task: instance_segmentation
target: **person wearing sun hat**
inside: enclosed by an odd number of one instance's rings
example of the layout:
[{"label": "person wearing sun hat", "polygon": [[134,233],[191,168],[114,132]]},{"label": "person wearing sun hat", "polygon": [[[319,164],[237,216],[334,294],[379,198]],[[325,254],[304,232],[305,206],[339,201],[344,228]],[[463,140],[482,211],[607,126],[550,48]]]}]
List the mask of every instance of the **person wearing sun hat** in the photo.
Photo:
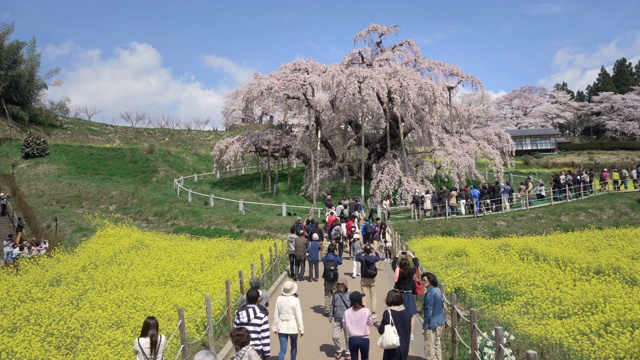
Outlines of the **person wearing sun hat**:
[{"label": "person wearing sun hat", "polygon": [[294,281],[287,280],[282,287],[281,294],[276,301],[272,329],[278,336],[280,345],[280,351],[278,357],[279,360],[284,360],[286,353],[289,340],[291,340],[291,359],[295,360],[297,355],[297,348],[298,334],[301,338],[304,334],[304,327],[300,302],[296,294],[298,287]]}]

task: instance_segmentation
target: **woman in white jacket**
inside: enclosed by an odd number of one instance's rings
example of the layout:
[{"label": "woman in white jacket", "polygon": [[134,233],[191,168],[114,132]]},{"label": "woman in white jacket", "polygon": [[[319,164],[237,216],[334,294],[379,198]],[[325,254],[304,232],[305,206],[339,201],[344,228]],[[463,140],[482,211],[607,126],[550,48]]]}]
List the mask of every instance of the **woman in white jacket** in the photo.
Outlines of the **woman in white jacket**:
[{"label": "woman in white jacket", "polygon": [[282,288],[282,295],[277,298],[275,306],[274,321],[272,329],[278,336],[280,345],[280,351],[278,357],[279,360],[284,360],[287,349],[288,340],[291,339],[291,360],[295,360],[297,353],[297,346],[298,334],[302,337],[304,333],[304,328],[300,303],[296,293],[298,285],[291,281],[286,281]]}]

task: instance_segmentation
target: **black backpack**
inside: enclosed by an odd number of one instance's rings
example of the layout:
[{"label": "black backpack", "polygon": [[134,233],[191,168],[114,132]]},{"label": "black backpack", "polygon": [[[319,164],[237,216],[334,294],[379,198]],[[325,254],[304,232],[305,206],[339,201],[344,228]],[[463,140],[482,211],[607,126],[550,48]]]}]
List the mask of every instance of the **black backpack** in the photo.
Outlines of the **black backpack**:
[{"label": "black backpack", "polygon": [[326,281],[331,282],[335,282],[338,280],[339,274],[338,266],[335,257],[332,259],[327,259],[324,266],[323,276],[322,276]]},{"label": "black backpack", "polygon": [[378,271],[374,263],[374,270],[371,270],[369,267],[368,268],[363,258],[361,267],[362,271],[362,277],[365,278],[370,278],[372,279],[376,277]]}]

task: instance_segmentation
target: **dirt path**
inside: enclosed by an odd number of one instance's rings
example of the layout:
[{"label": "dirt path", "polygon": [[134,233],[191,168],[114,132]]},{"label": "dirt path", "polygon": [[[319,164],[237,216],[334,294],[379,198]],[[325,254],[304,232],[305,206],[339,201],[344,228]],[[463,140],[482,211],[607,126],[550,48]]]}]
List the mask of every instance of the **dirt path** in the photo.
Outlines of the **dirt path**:
[{"label": "dirt path", "polygon": [[[332,326],[324,315],[324,296],[322,279],[318,282],[310,282],[306,280],[298,282],[298,293],[302,307],[305,330],[305,334],[298,342],[298,354],[297,359],[303,360],[312,359],[324,359],[333,358],[335,351],[335,347],[332,340]],[[385,308],[384,300],[388,291],[393,288],[393,274],[390,263],[380,261],[378,266],[379,270],[376,280],[377,284],[377,309],[375,309],[379,316],[374,321],[374,325],[371,329],[370,342],[370,359],[382,359],[383,350],[378,348],[376,344],[379,337],[377,329]],[[423,340],[421,324],[416,316],[414,330],[415,340],[411,342],[409,360],[423,359]],[[352,278],[352,260],[346,260],[340,267],[340,274],[348,277],[349,281],[348,286],[350,290],[360,291],[360,277]],[[278,339],[272,332],[271,343],[272,359],[277,359],[280,348]],[[281,284],[271,296],[270,315],[274,311],[273,307],[280,292]],[[290,359],[290,345],[285,359]],[[319,270],[322,274],[322,263]]]}]

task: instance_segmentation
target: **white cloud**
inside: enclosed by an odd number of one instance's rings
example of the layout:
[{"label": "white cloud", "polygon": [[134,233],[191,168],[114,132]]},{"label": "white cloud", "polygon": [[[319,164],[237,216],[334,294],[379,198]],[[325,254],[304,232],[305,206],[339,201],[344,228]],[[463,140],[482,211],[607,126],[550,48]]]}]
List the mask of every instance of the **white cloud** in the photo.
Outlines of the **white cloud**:
[{"label": "white cloud", "polygon": [[241,66],[237,64],[230,59],[213,54],[209,55],[202,56],[202,60],[203,60],[206,66],[214,69],[228,74],[232,76],[236,83],[240,84],[248,82],[253,79],[253,76],[255,72],[254,70]]},{"label": "white cloud", "polygon": [[[97,121],[123,123],[119,115],[122,111],[133,111],[144,112],[153,117],[167,115],[180,117],[184,121],[189,121],[196,117],[211,117],[214,128],[222,123],[221,110],[226,94],[232,89],[232,85],[223,85],[216,88],[207,87],[196,79],[193,75],[176,76],[164,63],[161,55],[152,45],[132,42],[128,47],[117,48],[111,56],[103,58],[100,49],[81,49],[70,42],[66,42],[59,46],[48,46],[45,52],[50,56],[67,55],[73,63],[70,68],[64,69],[62,76],[64,83],[61,87],[53,87],[49,89],[48,96],[54,99],[64,96],[70,97],[72,106],[95,105],[104,110],[93,118]],[[209,56],[206,64],[217,68],[237,81],[245,81],[250,78],[249,71],[227,59],[217,56]]]},{"label": "white cloud", "polygon": [[47,44],[44,50],[44,55],[48,57],[53,59],[57,58],[61,56],[68,56],[72,50],[77,49],[77,48],[73,40],[67,40],[60,45]]},{"label": "white cloud", "polygon": [[524,13],[532,15],[549,15],[551,14],[556,15],[564,13],[565,9],[561,5],[550,3],[538,3],[536,4],[532,4],[527,6],[523,11]]},{"label": "white cloud", "polygon": [[556,52],[550,65],[554,72],[546,77],[539,79],[538,84],[550,88],[557,83],[566,82],[573,91],[584,90],[586,86],[592,84],[596,79],[601,67],[604,66],[611,73],[613,63],[618,59],[625,57],[635,64],[640,58],[640,34],[637,34],[629,46],[621,46],[619,40],[615,40],[607,44],[603,44],[599,46],[592,52],[580,52],[578,49],[571,47],[562,48]]}]

